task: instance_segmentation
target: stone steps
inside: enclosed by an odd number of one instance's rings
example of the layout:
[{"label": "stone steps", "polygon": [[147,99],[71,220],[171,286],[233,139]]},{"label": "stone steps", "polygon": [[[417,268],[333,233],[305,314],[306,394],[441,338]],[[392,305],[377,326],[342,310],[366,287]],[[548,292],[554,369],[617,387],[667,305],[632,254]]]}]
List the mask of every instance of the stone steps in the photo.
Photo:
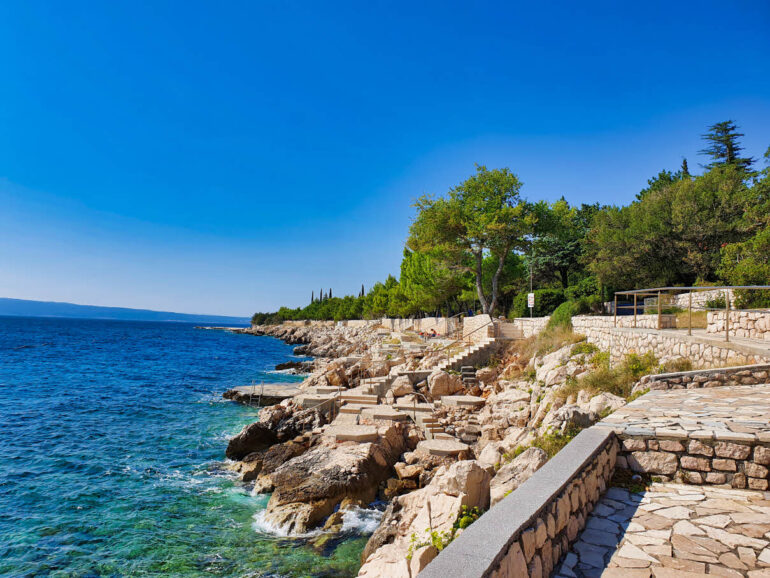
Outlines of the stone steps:
[{"label": "stone steps", "polygon": [[324,436],[331,437],[337,442],[352,441],[361,443],[377,441],[378,437],[377,427],[362,425],[335,425],[327,428],[324,432]]},{"label": "stone steps", "polygon": [[473,408],[479,408],[484,406],[486,402],[484,398],[476,396],[466,395],[455,395],[451,396],[445,396],[441,398],[441,404],[450,407]]},{"label": "stone steps", "polygon": [[448,438],[427,440],[418,443],[416,450],[418,452],[425,452],[431,455],[440,457],[451,456],[455,456],[469,449],[469,446],[450,436]]},{"label": "stone steps", "polygon": [[390,405],[379,405],[377,406],[366,406],[362,408],[361,413],[362,417],[374,420],[401,421],[409,420],[410,416],[396,409]]}]

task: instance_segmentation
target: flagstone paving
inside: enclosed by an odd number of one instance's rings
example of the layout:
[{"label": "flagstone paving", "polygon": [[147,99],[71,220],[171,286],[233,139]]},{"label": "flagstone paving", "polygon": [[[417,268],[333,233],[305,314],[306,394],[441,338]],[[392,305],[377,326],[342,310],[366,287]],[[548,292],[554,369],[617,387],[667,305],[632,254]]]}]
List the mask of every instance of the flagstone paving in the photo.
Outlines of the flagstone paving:
[{"label": "flagstone paving", "polygon": [[770,385],[744,385],[738,386],[690,389],[656,390],[650,392],[606,417],[598,425],[612,428],[620,435],[676,438],[714,439],[747,443],[770,442]]},{"label": "flagstone paving", "polygon": [[770,492],[739,490],[654,482],[646,492],[638,494],[616,487],[608,489],[587,520],[583,531],[555,575],[559,577],[684,578],[707,575],[759,578],[770,578]]}]

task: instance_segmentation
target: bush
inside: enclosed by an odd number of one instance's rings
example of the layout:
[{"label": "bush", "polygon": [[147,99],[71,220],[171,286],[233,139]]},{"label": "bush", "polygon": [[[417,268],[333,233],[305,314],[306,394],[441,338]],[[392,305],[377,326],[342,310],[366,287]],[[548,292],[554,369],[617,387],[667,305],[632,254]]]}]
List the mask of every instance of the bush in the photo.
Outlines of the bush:
[{"label": "bush", "polygon": [[[559,305],[565,301],[564,292],[560,289],[540,289],[534,291],[535,295],[535,306],[533,309],[533,316],[540,317],[550,315]],[[527,306],[527,291],[517,295],[514,299],[512,308],[509,317],[529,317],[529,309]]]},{"label": "bush", "polygon": [[581,298],[596,297],[600,299],[599,292],[599,287],[596,278],[592,277],[586,277],[576,284],[569,287],[565,290],[565,294],[566,298],[573,301],[577,301]]},{"label": "bush", "polygon": [[735,292],[735,307],[739,309],[761,309],[770,308],[770,290],[743,290],[737,289]]},{"label": "bush", "polygon": [[566,301],[559,305],[552,313],[547,325],[547,328],[554,328],[559,327],[572,329],[571,317],[576,313],[576,308],[574,302]]},{"label": "bush", "polygon": [[574,314],[598,314],[602,313],[603,307],[603,301],[600,295],[593,295],[581,297],[575,301],[576,311]]},{"label": "bush", "polygon": [[725,309],[726,305],[726,301],[724,295],[720,293],[720,296],[715,298],[709,299],[705,302],[705,307],[708,309]]},{"label": "bush", "polygon": [[586,341],[575,344],[571,350],[571,355],[586,355],[598,352],[598,347]]}]

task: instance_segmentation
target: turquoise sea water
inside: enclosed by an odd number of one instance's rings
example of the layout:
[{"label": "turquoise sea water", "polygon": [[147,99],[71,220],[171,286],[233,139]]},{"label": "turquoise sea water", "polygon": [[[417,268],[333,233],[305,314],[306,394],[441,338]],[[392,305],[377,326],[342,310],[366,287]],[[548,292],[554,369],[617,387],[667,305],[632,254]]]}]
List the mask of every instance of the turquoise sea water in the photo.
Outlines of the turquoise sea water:
[{"label": "turquoise sea water", "polygon": [[221,400],[221,393],[232,386],[261,381],[298,381],[297,377],[270,372],[276,364],[291,358],[292,348],[272,338],[198,330],[187,324],[0,317],[0,575],[100,576],[105,575],[308,576],[355,576],[371,522],[351,520],[343,537],[317,552],[307,540],[284,538],[260,531],[254,517],[267,503],[267,496],[255,496],[222,466],[227,439],[256,418],[256,410]]}]

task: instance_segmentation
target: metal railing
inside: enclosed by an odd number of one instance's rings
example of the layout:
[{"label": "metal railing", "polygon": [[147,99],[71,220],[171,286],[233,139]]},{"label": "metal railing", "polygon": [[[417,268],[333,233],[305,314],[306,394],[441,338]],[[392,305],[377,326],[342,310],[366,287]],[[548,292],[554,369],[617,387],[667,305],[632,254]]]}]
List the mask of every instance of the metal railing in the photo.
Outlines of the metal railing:
[{"label": "metal railing", "polygon": [[[730,335],[730,311],[754,311],[769,312],[769,308],[731,308],[731,295],[738,291],[770,291],[770,285],[752,285],[750,286],[709,286],[687,287],[663,287],[616,292],[614,297],[613,324],[617,327],[618,310],[633,308],[633,327],[637,328],[637,316],[639,308],[638,297],[652,297],[656,299],[657,329],[662,329],[662,322],[664,299],[679,294],[688,294],[688,335],[692,335],[692,311],[725,311],[725,341],[729,343]],[[724,307],[693,306],[693,293],[706,292],[720,292],[725,302]],[[618,299],[620,295],[633,296],[633,305],[618,305]],[[645,312],[647,306],[643,303],[642,307]],[[666,304],[667,308],[672,304]]]}]

